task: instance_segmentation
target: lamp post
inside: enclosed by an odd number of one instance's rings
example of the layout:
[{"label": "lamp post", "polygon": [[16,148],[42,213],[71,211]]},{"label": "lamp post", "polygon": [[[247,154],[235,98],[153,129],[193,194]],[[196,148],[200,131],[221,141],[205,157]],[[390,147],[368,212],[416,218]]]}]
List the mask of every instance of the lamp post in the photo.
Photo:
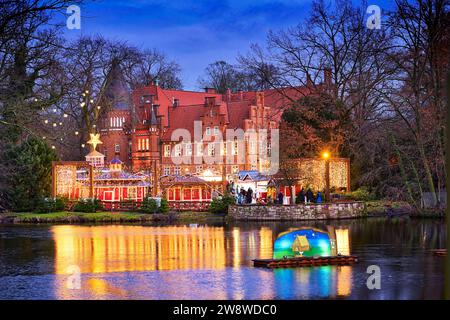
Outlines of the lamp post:
[{"label": "lamp post", "polygon": [[325,161],[325,200],[326,202],[330,201],[330,168],[329,164],[330,154],[327,150],[322,153],[322,157]]}]

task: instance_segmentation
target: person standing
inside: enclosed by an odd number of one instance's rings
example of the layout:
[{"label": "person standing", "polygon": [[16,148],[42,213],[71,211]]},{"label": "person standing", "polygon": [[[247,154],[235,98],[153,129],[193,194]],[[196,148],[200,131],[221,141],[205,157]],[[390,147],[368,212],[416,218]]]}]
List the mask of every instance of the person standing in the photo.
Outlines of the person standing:
[{"label": "person standing", "polygon": [[249,187],[246,194],[246,201],[249,205],[250,204],[252,203],[253,189],[252,191],[251,187]]},{"label": "person standing", "polygon": [[316,203],[322,203],[323,199],[322,201],[322,193],[319,191],[318,190],[316,201]]},{"label": "person standing", "polygon": [[278,194],[278,204],[282,205],[283,203],[283,199],[284,197],[282,192],[280,191]]},{"label": "person standing", "polygon": [[309,203],[313,202],[314,198],[314,196],[312,191],[309,187],[306,193],[306,198],[308,203]]}]

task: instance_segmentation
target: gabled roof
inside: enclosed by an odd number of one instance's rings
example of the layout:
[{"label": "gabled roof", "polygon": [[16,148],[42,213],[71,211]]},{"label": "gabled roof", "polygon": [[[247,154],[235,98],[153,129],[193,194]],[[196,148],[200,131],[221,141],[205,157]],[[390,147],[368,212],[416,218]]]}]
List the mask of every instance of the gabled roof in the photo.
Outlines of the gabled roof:
[{"label": "gabled roof", "polygon": [[247,180],[249,179],[253,181],[268,181],[269,179],[269,177],[262,175],[259,171],[255,170],[242,170],[238,172],[238,176],[239,180]]}]

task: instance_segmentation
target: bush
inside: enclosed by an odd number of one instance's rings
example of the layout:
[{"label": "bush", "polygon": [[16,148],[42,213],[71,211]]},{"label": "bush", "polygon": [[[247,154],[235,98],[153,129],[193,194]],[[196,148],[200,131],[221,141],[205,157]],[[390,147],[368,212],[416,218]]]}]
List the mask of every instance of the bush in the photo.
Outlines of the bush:
[{"label": "bush", "polygon": [[161,198],[161,204],[160,202],[159,212],[161,213],[165,213],[169,212],[170,208],[168,202],[165,198]]},{"label": "bush", "polygon": [[158,212],[158,205],[156,200],[151,198],[144,198],[141,204],[139,211],[143,213],[154,213]]},{"label": "bush", "polygon": [[366,201],[373,200],[373,197],[366,187],[361,187],[356,190],[345,194],[345,198],[358,201]]},{"label": "bush", "polygon": [[39,202],[35,210],[36,213],[48,213],[62,211],[65,209],[65,205],[67,200],[63,198],[44,198],[39,201]]},{"label": "bush", "polygon": [[229,205],[235,204],[235,199],[231,195],[227,194],[222,197],[213,199],[209,208],[210,213],[227,213]]},{"label": "bush", "polygon": [[92,213],[93,213],[99,210],[103,210],[103,207],[99,199],[83,199],[78,201],[75,205],[73,209],[73,211],[77,212]]}]

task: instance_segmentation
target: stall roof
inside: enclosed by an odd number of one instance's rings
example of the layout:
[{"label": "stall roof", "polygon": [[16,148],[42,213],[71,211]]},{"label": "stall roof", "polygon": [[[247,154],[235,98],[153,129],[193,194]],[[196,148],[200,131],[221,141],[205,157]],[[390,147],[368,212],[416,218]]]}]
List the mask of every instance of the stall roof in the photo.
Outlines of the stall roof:
[{"label": "stall roof", "polygon": [[238,176],[239,180],[243,181],[247,179],[251,179],[253,181],[268,181],[269,179],[269,177],[262,175],[259,171],[255,170],[243,170],[238,172]]}]

